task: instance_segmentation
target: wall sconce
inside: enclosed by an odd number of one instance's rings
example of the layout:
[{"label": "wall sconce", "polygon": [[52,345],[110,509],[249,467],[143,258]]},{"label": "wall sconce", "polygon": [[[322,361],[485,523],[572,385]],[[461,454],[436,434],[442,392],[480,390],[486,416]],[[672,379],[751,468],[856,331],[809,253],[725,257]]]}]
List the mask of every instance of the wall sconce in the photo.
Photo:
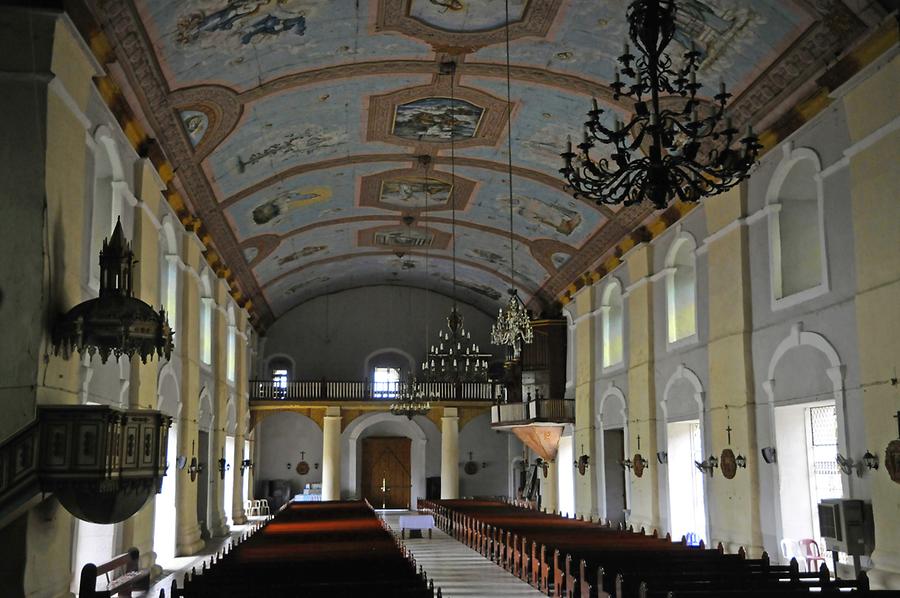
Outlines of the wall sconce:
[{"label": "wall sconce", "polygon": [[657,458],[659,463],[662,464],[667,464],[668,460],[668,453],[665,451],[660,451],[658,452],[657,453]]},{"label": "wall sconce", "polygon": [[620,465],[622,465],[624,469],[632,469],[633,465],[632,460],[629,458],[619,462]]},{"label": "wall sconce", "polygon": [[870,470],[877,470],[879,467],[879,461],[878,457],[867,450],[862,459],[863,464]]},{"label": "wall sconce", "polygon": [[178,456],[177,456],[175,464],[177,469],[180,470],[184,469],[187,463],[187,459],[184,455],[180,455]]},{"label": "wall sconce", "polygon": [[846,475],[851,475],[855,468],[858,477],[862,477],[864,464],[863,461],[856,462],[851,458],[846,458],[839,453],[836,456],[836,461],[838,464],[841,471]]},{"label": "wall sconce", "polygon": [[240,473],[243,477],[245,469],[246,470],[255,468],[254,467],[254,463],[249,459],[245,459],[241,462],[240,469]]},{"label": "wall sconce", "polygon": [[[187,469],[187,473],[188,473],[192,482],[196,480],[197,476],[202,472],[204,468],[203,464],[199,462],[196,456],[192,456],[190,464]],[[195,444],[192,440],[192,455],[194,454],[195,450]]]},{"label": "wall sconce", "polygon": [[714,469],[719,467],[719,459],[713,455],[711,455],[708,460],[708,463],[710,467]]},{"label": "wall sconce", "polygon": [[747,459],[742,454],[738,454],[738,455],[735,460],[737,467],[742,468],[746,468],[747,466]]},{"label": "wall sconce", "polygon": [[768,464],[772,464],[777,462],[777,453],[776,448],[771,446],[761,448],[761,452],[764,462]]},{"label": "wall sconce", "polygon": [[710,463],[708,459],[701,462],[695,461],[695,465],[698,470],[705,474],[713,475],[713,467]]},{"label": "wall sconce", "polygon": [[577,460],[573,461],[573,466],[578,470],[580,475],[585,475],[585,473],[590,464],[590,457],[584,452],[583,443],[581,447],[582,455],[577,458]]},{"label": "wall sconce", "polygon": [[226,471],[230,470],[230,464],[227,463],[224,456],[218,460],[218,470],[220,475],[220,479],[224,480]]}]

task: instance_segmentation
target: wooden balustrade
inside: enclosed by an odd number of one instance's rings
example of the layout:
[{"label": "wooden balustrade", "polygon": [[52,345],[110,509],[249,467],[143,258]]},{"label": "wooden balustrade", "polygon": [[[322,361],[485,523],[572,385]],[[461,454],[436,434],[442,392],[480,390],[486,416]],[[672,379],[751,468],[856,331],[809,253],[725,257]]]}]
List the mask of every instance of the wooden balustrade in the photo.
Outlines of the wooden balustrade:
[{"label": "wooden balustrade", "polygon": [[[376,385],[368,380],[300,380],[285,383],[273,380],[252,380],[249,384],[250,400],[285,401],[384,401],[389,402],[395,400],[405,392],[408,383],[404,381],[385,385]],[[493,401],[495,394],[495,385],[491,382],[420,382],[419,387],[424,393],[426,399],[432,401]]]}]

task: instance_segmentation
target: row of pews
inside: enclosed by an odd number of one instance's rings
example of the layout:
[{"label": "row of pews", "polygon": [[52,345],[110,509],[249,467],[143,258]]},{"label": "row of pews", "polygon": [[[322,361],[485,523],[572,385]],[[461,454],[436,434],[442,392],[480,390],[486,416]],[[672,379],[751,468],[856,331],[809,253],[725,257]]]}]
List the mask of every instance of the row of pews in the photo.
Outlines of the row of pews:
[{"label": "row of pews", "polygon": [[[169,598],[233,598],[271,596],[349,598],[353,597],[392,598],[441,598],[441,593],[427,577],[404,546],[397,540],[367,502],[290,503],[252,534],[213,557],[208,567],[205,561],[200,571],[193,571],[186,576],[182,588],[173,582],[168,594]],[[166,598],[167,594],[163,589],[159,598]]]},{"label": "row of pews", "polygon": [[657,532],[647,535],[643,531],[612,529],[609,524],[561,517],[500,502],[469,500],[421,501],[420,506],[432,513],[439,528],[546,594],[555,598],[767,598],[792,598],[805,595],[900,597],[897,591],[871,591],[864,572],[855,580],[832,580],[825,564],[819,572],[801,573],[795,559],[788,565],[773,565],[765,552],[760,559],[747,559],[742,548],[738,554],[725,554],[722,548],[689,547],[684,540],[673,543],[669,537],[659,538]]}]

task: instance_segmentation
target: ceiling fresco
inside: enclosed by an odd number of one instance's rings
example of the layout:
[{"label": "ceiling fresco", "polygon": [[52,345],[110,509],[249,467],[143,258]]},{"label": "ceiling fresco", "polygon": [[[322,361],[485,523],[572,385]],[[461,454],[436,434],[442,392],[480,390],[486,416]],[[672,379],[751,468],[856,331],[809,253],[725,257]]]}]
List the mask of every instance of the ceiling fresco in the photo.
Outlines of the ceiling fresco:
[{"label": "ceiling fresco", "polygon": [[[615,101],[607,84],[626,35],[625,0],[510,0],[511,127],[507,124],[504,0],[105,0],[100,8],[88,1],[114,43],[116,57],[156,139],[175,168],[178,184],[251,303],[257,322],[265,327],[295,305],[327,292],[376,284],[415,286],[453,293],[452,258],[456,254],[458,298],[493,314],[512,283],[536,311],[548,306],[571,282],[609,252],[626,235],[656,215],[648,206],[612,209],[573,199],[561,186],[559,156],[568,135],[578,139],[592,95],[606,108],[605,118],[628,118],[628,107]],[[680,0],[675,49],[695,43],[704,55],[699,78],[711,90],[723,78],[736,95],[730,111],[737,126],[773,117],[776,99],[788,96],[814,61],[858,36],[865,27],[840,0]],[[514,213],[514,272],[510,278],[509,209]],[[512,129],[513,193],[509,195],[507,136]]]}]

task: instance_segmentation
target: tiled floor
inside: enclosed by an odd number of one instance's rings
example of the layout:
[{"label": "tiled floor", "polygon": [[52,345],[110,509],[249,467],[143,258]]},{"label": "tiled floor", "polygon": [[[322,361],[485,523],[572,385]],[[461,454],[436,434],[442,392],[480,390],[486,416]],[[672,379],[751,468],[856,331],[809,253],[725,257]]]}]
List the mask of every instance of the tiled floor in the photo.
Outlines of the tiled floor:
[{"label": "tiled floor", "polygon": [[[524,582],[513,576],[478,553],[435,528],[432,539],[427,539],[427,532],[423,534],[423,539],[406,539],[405,543],[415,556],[417,563],[423,567],[429,579],[433,579],[437,587],[441,587],[443,598],[470,597],[485,598],[534,597],[543,596],[540,592]],[[398,519],[403,512],[389,511],[381,514],[389,526],[399,534]]]}]

